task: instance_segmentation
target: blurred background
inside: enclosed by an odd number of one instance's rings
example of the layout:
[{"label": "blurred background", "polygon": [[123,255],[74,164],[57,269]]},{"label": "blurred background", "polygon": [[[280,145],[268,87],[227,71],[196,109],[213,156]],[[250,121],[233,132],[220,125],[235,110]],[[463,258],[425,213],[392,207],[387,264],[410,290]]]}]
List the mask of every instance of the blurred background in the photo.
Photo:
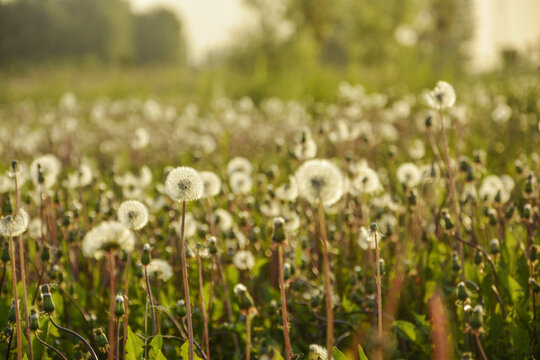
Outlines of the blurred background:
[{"label": "blurred background", "polygon": [[540,63],[540,0],[402,0],[398,1],[346,0],[0,0],[0,104],[26,100],[39,101],[56,100],[68,90],[85,100],[101,97],[152,97],[180,104],[188,102],[205,103],[222,96],[238,97],[249,96],[256,100],[275,96],[288,99],[333,101],[339,82],[360,83],[372,92],[392,88],[415,91],[432,86],[440,78],[465,87],[480,80],[499,82],[517,75],[538,75]]}]

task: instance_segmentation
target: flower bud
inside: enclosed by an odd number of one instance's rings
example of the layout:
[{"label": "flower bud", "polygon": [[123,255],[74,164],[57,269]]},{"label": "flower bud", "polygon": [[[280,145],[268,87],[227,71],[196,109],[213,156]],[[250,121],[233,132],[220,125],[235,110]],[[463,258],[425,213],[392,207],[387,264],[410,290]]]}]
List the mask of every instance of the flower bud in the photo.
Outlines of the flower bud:
[{"label": "flower bud", "polygon": [[48,263],[50,260],[50,251],[48,246],[44,246],[41,253],[41,259],[43,263]]},{"label": "flower bud", "polygon": [[530,220],[532,217],[533,210],[531,204],[528,204],[528,203],[523,206],[523,217],[528,220]]},{"label": "flower bud", "polygon": [[474,255],[474,263],[478,266],[482,264],[483,260],[483,256],[481,252],[477,250]]},{"label": "flower bud", "polygon": [[428,127],[428,129],[432,127],[432,116],[430,115],[428,115],[425,120],[425,125],[427,129]]},{"label": "flower bud", "polygon": [[216,255],[218,251],[217,246],[217,242],[216,238],[212,236],[208,241],[208,248],[211,255]]},{"label": "flower bud", "polygon": [[459,282],[456,288],[456,296],[459,301],[463,301],[467,300],[469,296],[468,295],[466,287],[464,283],[465,282]]},{"label": "flower bud", "polygon": [[102,329],[99,328],[94,330],[94,335],[96,343],[100,352],[106,353],[108,351],[109,347],[108,339]]},{"label": "flower bud", "polygon": [[284,223],[285,223],[284,219],[280,217],[276,217],[275,219],[274,217],[274,229],[273,233],[272,240],[273,241],[277,243],[283,243],[286,239],[286,237],[284,229]]},{"label": "flower bud", "polygon": [[237,297],[238,303],[240,310],[245,311],[247,311],[253,307],[254,307],[254,303],[252,298],[247,289],[243,284],[237,284],[234,288],[234,292]]},{"label": "flower bud", "polygon": [[12,338],[14,332],[13,329],[12,325],[8,324],[2,331],[0,334],[0,342],[5,342],[10,341],[8,340]]},{"label": "flower bud", "polygon": [[114,309],[115,315],[118,319],[119,318],[123,316],[125,312],[125,303],[124,298],[121,294],[117,294],[116,298],[115,299],[115,311]]},{"label": "flower bud", "polygon": [[36,310],[35,309],[31,309],[29,319],[29,326],[31,331],[37,331],[39,328],[39,316]]},{"label": "flower bud", "polygon": [[287,262],[283,266],[284,276],[284,280],[288,280],[292,275],[293,271],[291,264]]},{"label": "flower bud", "polygon": [[408,200],[409,206],[413,207],[416,206],[417,202],[417,198],[415,192],[412,190],[410,190],[408,196]]},{"label": "flower bud", "polygon": [[483,317],[484,311],[482,305],[476,305],[473,310],[472,313],[470,320],[470,326],[475,330],[479,330],[483,325]]},{"label": "flower bud", "polygon": [[452,256],[452,271],[454,272],[458,272],[461,270],[461,266],[459,257],[457,253],[453,251]]},{"label": "flower bud", "polygon": [[178,300],[176,305],[176,309],[177,315],[181,318],[183,318],[187,313],[186,305],[184,300]]},{"label": "flower bud", "polygon": [[495,238],[496,239],[492,239],[490,243],[490,253],[493,255],[497,255],[500,251],[500,245],[499,240]]},{"label": "flower bud", "polygon": [[510,219],[513,215],[515,211],[515,204],[511,203],[508,207],[505,212],[505,215],[506,219]]},{"label": "flower bud", "polygon": [[8,323],[12,324],[16,322],[16,318],[15,307],[14,301],[12,301],[12,304],[8,313],[8,317],[7,319]]},{"label": "flower bud", "polygon": [[145,266],[149,265],[149,264],[151,260],[150,248],[149,244],[144,244],[141,259],[141,264]]},{"label": "flower bud", "polygon": [[531,195],[534,189],[534,179],[532,174],[529,174],[526,181],[524,190],[527,195]]}]

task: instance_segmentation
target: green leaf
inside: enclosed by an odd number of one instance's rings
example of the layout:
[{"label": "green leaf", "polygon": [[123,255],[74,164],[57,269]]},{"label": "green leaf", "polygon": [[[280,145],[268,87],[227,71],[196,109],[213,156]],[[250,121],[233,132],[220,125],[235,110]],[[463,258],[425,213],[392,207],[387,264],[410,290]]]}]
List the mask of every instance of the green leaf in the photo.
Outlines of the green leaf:
[{"label": "green leaf", "polygon": [[128,335],[126,343],[126,360],[140,360],[144,350],[144,342],[136,335],[132,331],[130,327],[128,327]]},{"label": "green leaf", "polygon": [[151,340],[150,345],[151,351],[150,349],[149,358],[151,360],[167,360],[161,351],[163,343],[163,338],[159,335],[157,335]]},{"label": "green leaf", "polygon": [[361,345],[358,345],[359,359],[362,360],[368,360],[367,356],[366,356],[364,351]]},{"label": "green leaf", "polygon": [[346,358],[344,354],[336,347],[334,345],[333,350],[333,359],[338,360],[346,360]]},{"label": "green leaf", "polygon": [[392,326],[395,331],[400,335],[406,338],[414,343],[417,343],[418,339],[417,333],[415,325],[407,321],[398,320],[394,322]]},{"label": "green leaf", "polygon": [[[181,357],[182,360],[189,360],[189,343],[187,340],[181,347],[180,351]],[[199,356],[198,357],[195,351],[194,352],[194,360],[202,360]]]},{"label": "green leaf", "polygon": [[25,353],[23,357],[23,360],[28,360],[27,354]]}]

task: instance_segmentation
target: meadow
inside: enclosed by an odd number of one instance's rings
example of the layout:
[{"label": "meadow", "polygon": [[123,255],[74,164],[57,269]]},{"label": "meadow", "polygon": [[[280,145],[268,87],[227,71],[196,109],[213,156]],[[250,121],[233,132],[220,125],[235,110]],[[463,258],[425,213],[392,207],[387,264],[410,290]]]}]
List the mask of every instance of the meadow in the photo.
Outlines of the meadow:
[{"label": "meadow", "polygon": [[[302,101],[275,98],[219,97],[200,107],[187,98],[183,105],[144,97],[156,88],[139,88],[140,94],[133,94],[130,79],[111,91],[95,88],[88,76],[86,98],[44,87],[33,94],[58,94],[56,101],[28,102],[25,81],[10,80],[11,94],[0,94],[6,104],[0,108],[0,240],[0,356],[8,359],[125,359],[248,359],[537,359],[540,355],[539,211],[540,77],[515,74],[501,86],[495,81],[454,87],[443,80],[420,92],[389,87],[386,91],[372,92],[357,84],[340,83],[332,96]],[[165,93],[178,91],[179,78],[164,71]]]}]

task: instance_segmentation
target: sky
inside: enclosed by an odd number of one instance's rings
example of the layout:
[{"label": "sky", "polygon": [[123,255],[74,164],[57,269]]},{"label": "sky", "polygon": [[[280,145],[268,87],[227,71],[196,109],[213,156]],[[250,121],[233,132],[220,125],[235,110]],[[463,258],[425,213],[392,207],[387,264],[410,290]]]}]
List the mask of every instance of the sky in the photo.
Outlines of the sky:
[{"label": "sky", "polygon": [[[540,0],[472,0],[476,23],[475,33],[470,48],[472,56],[472,68],[477,71],[490,70],[498,65],[498,54],[501,49],[508,46],[514,46],[524,51],[532,44],[540,40],[540,22],[538,18],[540,11]],[[204,60],[207,52],[212,49],[226,44],[231,38],[235,31],[250,23],[250,13],[241,0],[131,0],[135,9],[141,11],[159,5],[164,5],[172,9],[181,16],[185,25],[191,53],[191,60],[195,63],[199,63]]]}]

